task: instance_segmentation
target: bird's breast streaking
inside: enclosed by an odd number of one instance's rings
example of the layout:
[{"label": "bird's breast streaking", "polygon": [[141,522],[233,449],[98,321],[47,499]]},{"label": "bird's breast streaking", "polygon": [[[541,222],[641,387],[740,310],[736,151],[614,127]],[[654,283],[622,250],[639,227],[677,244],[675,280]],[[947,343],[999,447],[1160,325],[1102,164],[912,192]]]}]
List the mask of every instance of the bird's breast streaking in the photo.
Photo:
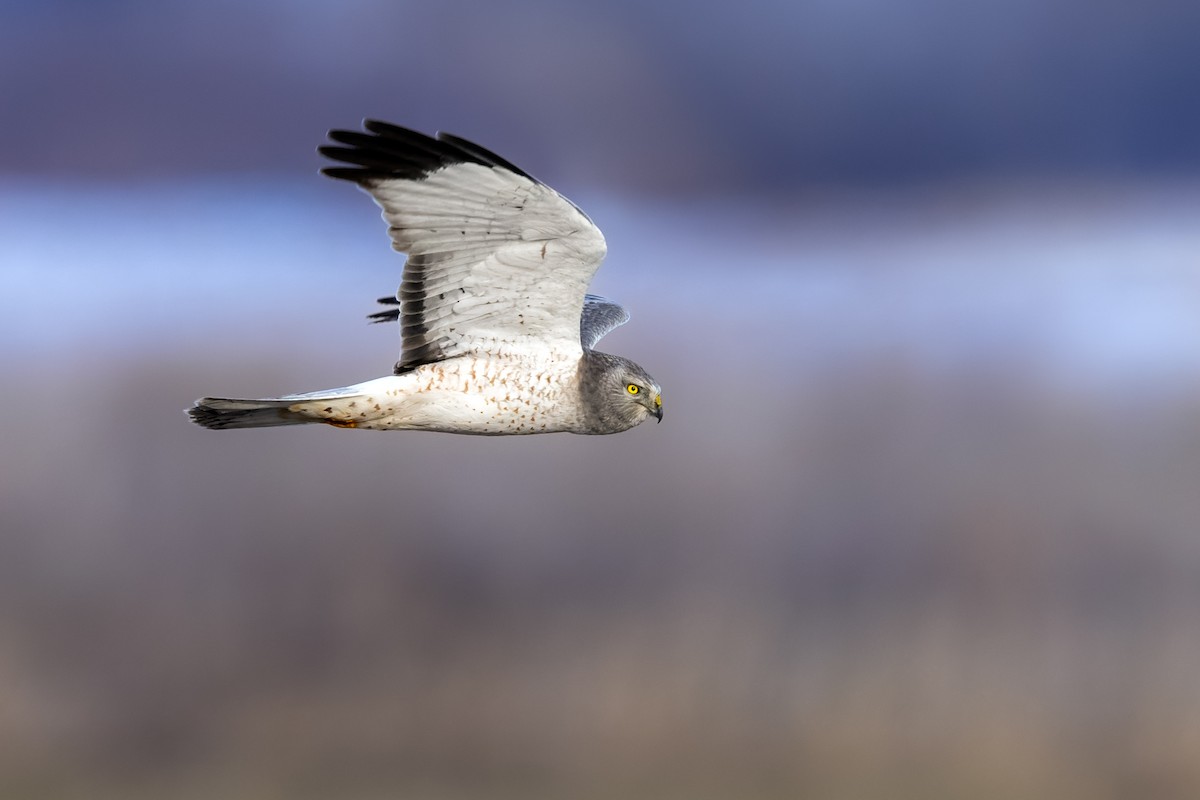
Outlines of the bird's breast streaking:
[{"label": "bird's breast streaking", "polygon": [[[383,430],[404,429],[497,435],[576,431],[582,421],[577,413],[579,388],[576,364],[565,360],[549,364],[518,358],[460,358],[441,363],[423,365],[399,375],[388,376],[361,384],[357,397],[331,400],[319,410],[329,424],[341,427]],[[313,400],[302,400],[293,411],[311,413]]]}]

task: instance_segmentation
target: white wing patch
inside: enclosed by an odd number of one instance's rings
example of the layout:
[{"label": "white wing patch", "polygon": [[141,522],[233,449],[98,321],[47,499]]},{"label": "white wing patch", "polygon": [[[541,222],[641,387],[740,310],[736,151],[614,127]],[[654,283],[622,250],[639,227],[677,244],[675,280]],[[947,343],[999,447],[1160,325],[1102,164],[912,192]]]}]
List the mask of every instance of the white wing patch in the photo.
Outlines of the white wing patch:
[{"label": "white wing patch", "polygon": [[580,352],[579,323],[586,289],[607,250],[600,230],[572,204],[549,187],[507,170],[468,162],[446,166],[421,180],[379,179],[363,186],[381,207],[395,249],[409,255],[400,289],[405,342],[402,362],[426,360],[434,348],[437,359],[476,351],[489,353],[543,351]]}]

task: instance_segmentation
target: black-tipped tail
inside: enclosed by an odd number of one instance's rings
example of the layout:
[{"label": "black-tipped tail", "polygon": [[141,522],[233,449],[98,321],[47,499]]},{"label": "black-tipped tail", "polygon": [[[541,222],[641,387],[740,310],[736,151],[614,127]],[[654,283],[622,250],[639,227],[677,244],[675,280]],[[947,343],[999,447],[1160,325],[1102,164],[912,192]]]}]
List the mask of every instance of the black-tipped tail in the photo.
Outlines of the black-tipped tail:
[{"label": "black-tipped tail", "polygon": [[302,424],[317,421],[312,418],[289,410],[296,400],[249,400],[218,398],[201,398],[187,412],[192,421],[203,427],[211,429],[231,429],[281,426]]}]

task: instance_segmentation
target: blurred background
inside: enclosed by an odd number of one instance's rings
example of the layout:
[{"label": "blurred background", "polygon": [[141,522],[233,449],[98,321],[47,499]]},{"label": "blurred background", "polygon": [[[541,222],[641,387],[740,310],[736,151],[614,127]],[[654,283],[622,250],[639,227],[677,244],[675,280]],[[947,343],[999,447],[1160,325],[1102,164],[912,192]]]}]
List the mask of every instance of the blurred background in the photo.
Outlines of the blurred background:
[{"label": "blurred background", "polygon": [[[0,796],[16,798],[655,798],[1188,798],[1200,795],[1200,80],[1200,5],[1191,2],[995,1],[477,3],[4,0],[0,14]],[[214,433],[191,426],[182,411],[199,395],[258,396],[338,386],[385,374],[398,353],[395,328],[364,324],[375,298],[395,291],[401,267],[369,198],[317,174],[325,131],[366,117],[463,135],[495,150],[576,200],[607,233],[610,255],[593,288],[630,306],[634,319],[602,344],[645,365],[665,387],[666,421],[617,436],[493,439],[311,428]]]}]

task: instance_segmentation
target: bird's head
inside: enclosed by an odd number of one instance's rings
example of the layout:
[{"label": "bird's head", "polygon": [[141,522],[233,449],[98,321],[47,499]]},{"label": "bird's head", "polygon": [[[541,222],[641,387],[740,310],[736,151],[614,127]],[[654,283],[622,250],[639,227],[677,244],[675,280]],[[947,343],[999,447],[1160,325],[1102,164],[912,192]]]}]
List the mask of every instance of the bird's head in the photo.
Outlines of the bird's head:
[{"label": "bird's head", "polygon": [[585,400],[594,421],[605,432],[613,432],[631,428],[652,416],[661,422],[663,415],[661,387],[643,368],[628,359],[589,351],[583,386]]},{"label": "bird's head", "polygon": [[642,369],[634,365],[636,369],[627,371],[619,383],[622,383],[623,399],[631,404],[638,423],[652,415],[660,422],[663,416],[661,390],[658,384]]}]

